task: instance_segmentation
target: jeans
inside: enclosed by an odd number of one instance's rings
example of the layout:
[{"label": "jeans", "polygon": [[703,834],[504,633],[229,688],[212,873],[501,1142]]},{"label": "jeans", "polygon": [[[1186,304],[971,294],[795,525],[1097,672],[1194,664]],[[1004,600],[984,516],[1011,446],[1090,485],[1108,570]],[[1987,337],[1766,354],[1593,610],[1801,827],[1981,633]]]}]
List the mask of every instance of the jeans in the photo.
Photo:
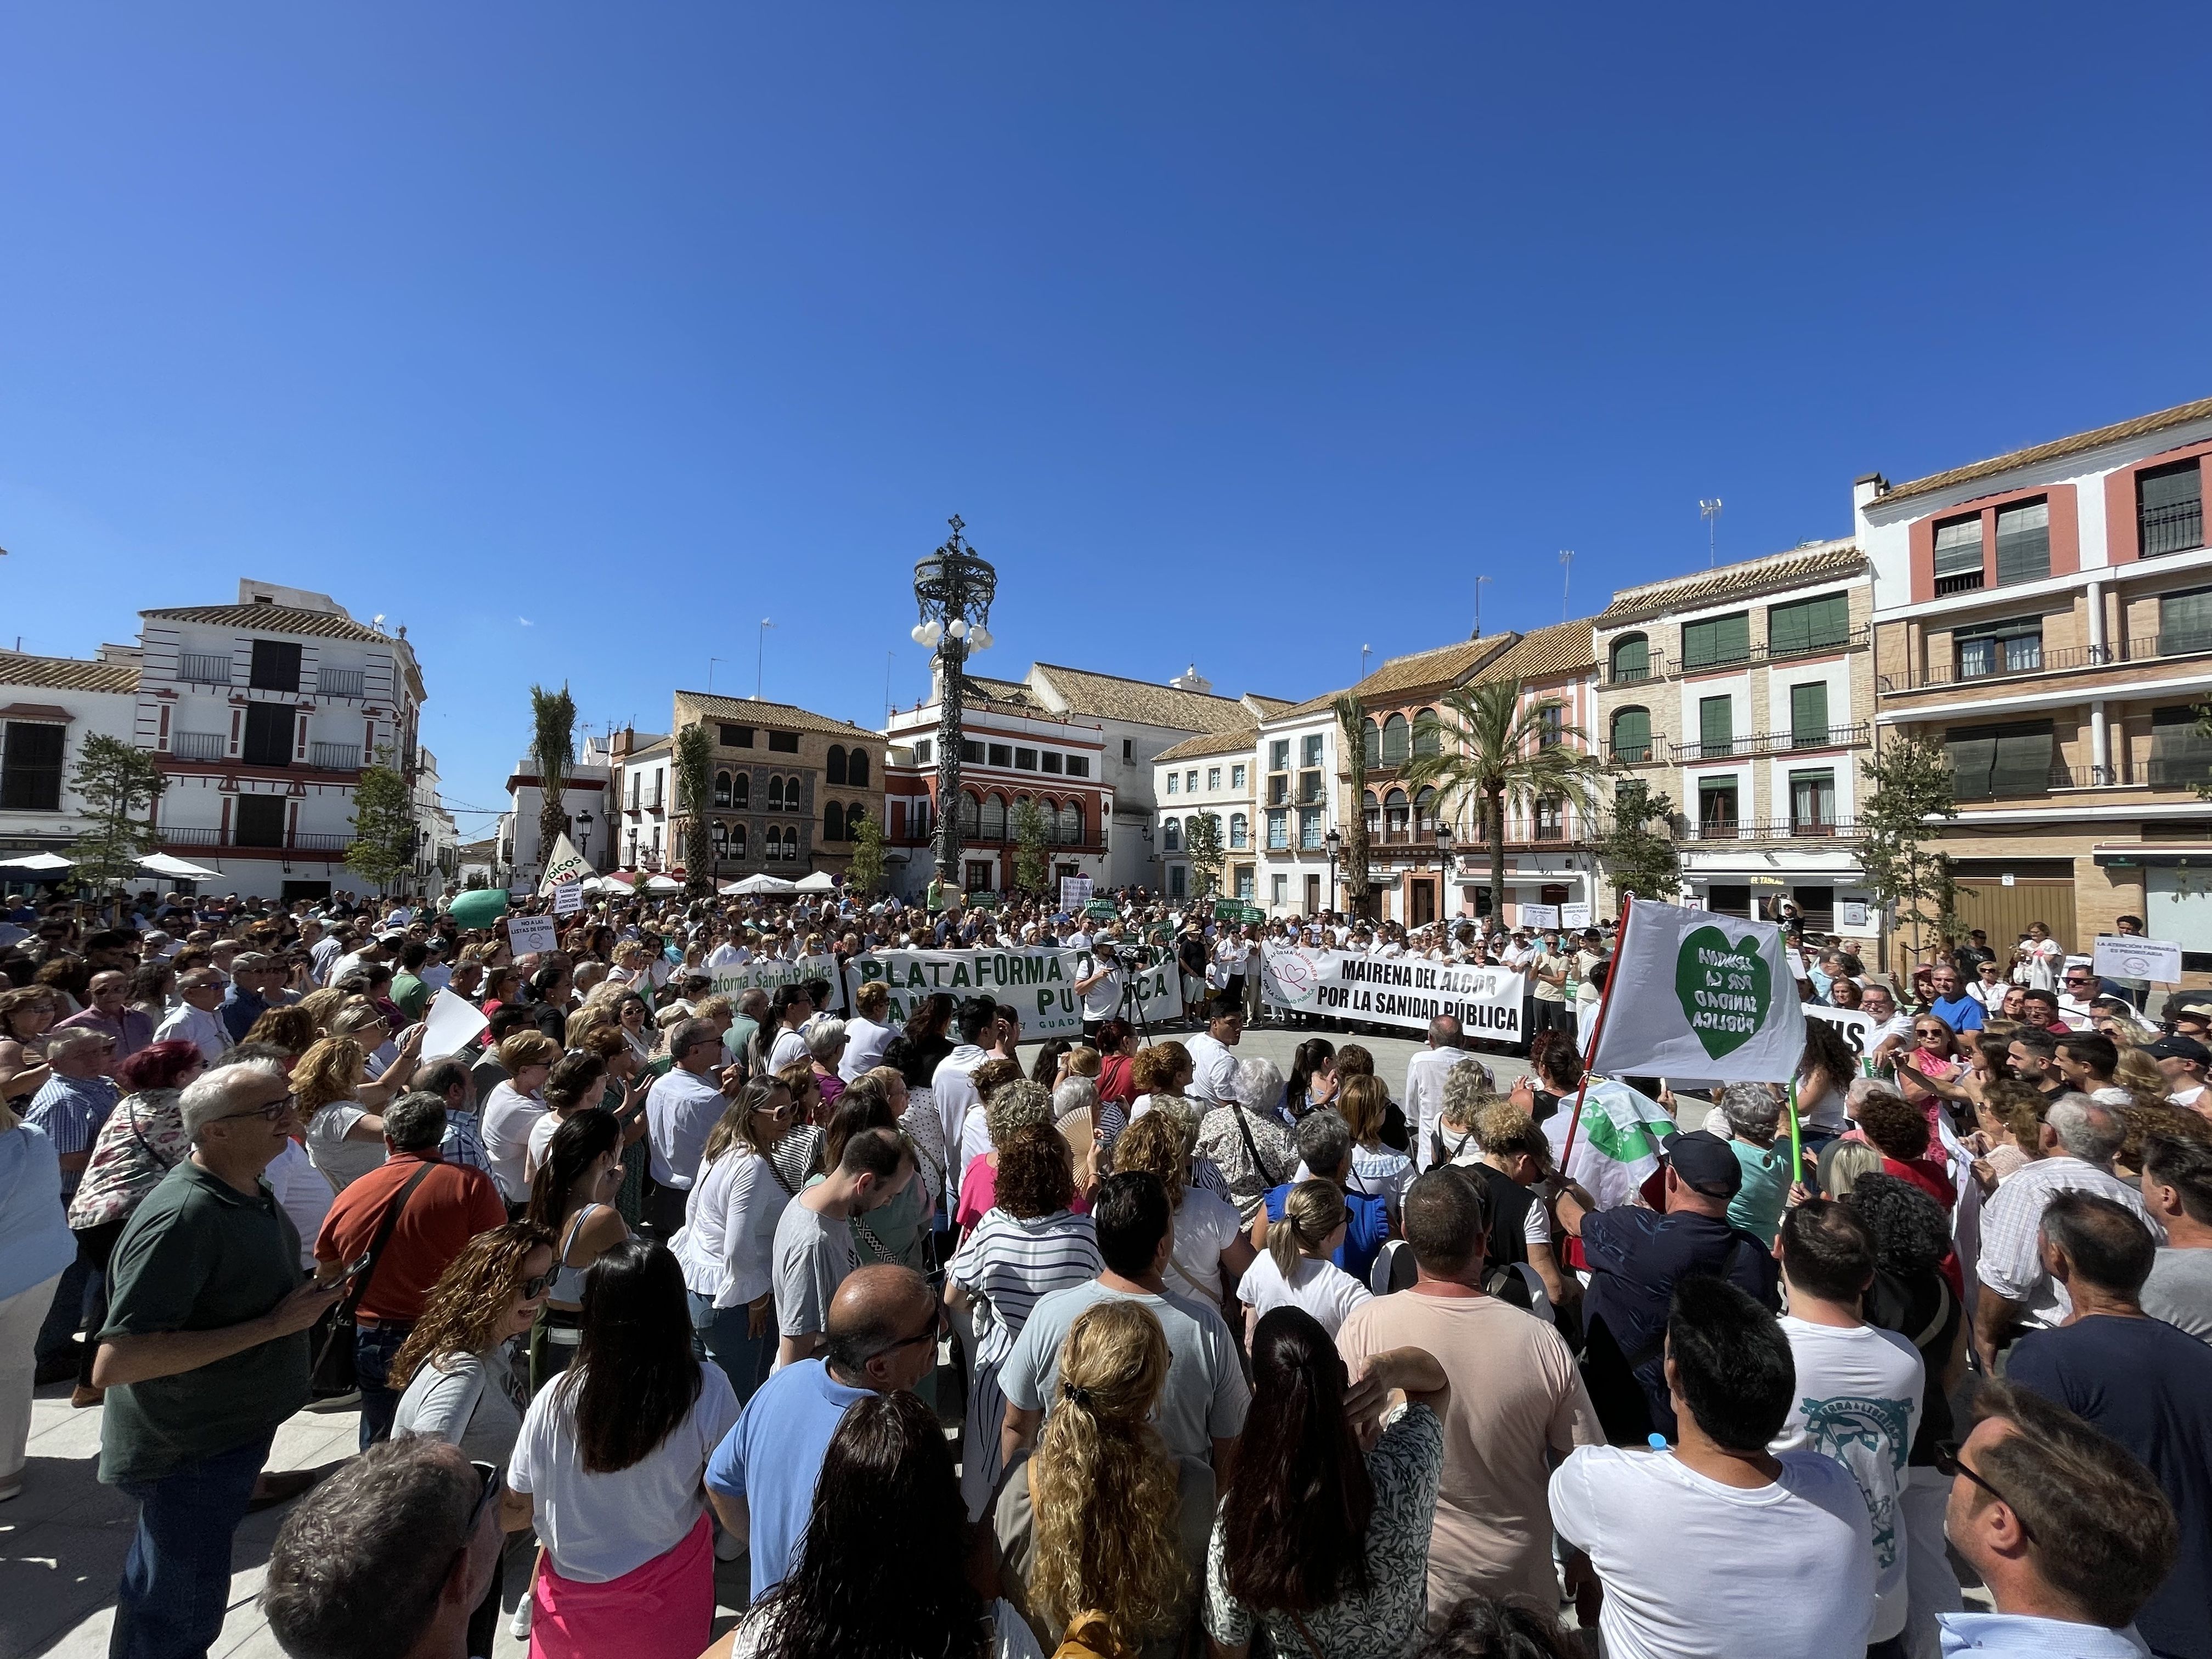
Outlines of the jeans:
[{"label": "jeans", "polygon": [[401,1394],[386,1386],[391,1363],[413,1328],[413,1322],[385,1322],[375,1324],[357,1323],[356,1342],[356,1382],[361,1396],[358,1441],[362,1450],[389,1438]]},{"label": "jeans", "polygon": [[204,1656],[220,1632],[229,1599],[233,1540],[274,1438],[271,1432],[237,1447],[182,1466],[158,1480],[118,1483],[141,1506],[137,1529],[125,1565],[109,1650],[110,1659],[189,1659]]},{"label": "jeans", "polygon": [[749,1335],[750,1312],[744,1305],[717,1310],[707,1297],[687,1291],[693,1328],[707,1355],[714,1359],[728,1376],[740,1404],[747,1402],[768,1376],[778,1346],[778,1331],[772,1314],[764,1334],[757,1338]]}]

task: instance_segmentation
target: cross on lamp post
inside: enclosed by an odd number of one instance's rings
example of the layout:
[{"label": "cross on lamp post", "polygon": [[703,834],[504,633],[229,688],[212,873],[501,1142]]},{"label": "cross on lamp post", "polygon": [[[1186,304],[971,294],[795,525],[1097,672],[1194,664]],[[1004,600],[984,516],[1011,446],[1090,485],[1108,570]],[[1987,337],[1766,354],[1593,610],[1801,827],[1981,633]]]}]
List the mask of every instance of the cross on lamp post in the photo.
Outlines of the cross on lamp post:
[{"label": "cross on lamp post", "polygon": [[986,649],[992,642],[986,623],[996,587],[994,568],[961,540],[963,520],[957,514],[948,520],[952,534],[932,556],[916,562],[914,585],[921,621],[910,632],[916,643],[934,649],[939,680],[937,872],[939,882],[949,893],[960,893],[960,779],[964,664],[969,649]]}]

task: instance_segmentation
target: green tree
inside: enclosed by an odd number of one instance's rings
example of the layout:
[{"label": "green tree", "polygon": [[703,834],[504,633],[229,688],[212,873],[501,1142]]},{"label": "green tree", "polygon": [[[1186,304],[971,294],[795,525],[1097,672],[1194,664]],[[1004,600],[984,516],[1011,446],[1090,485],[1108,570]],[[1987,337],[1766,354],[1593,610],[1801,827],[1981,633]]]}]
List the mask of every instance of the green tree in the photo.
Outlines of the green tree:
[{"label": "green tree", "polygon": [[82,800],[88,826],[71,847],[78,876],[97,895],[117,890],[137,868],[137,860],[153,851],[161,839],[152,823],[154,808],[167,783],[152,755],[122,740],[100,733],[86,737],[70,782]]},{"label": "green tree", "polygon": [[1049,829],[1043,813],[1034,800],[1024,799],[1018,805],[1013,817],[1017,846],[1013,883],[1019,891],[1034,894],[1043,892],[1049,873]]},{"label": "green tree", "polygon": [[1909,927],[1914,963],[1925,960],[1928,929],[1939,939],[1957,934],[1956,885],[1947,856],[1937,850],[1941,835],[1937,822],[1956,818],[1955,774],[1942,743],[1906,736],[1894,739],[1863,763],[1865,779],[1873,787],[1860,805],[1860,863],[1879,902],[1894,908],[1896,925]]},{"label": "green tree", "polygon": [[411,794],[404,775],[391,764],[392,750],[380,750],[374,762],[362,770],[354,788],[353,838],[343,854],[346,866],[375,885],[380,894],[386,893],[409,873],[413,863],[416,828]]},{"label": "green tree", "polygon": [[848,890],[863,898],[880,892],[885,876],[885,842],[883,830],[872,815],[862,815],[850,831],[854,849],[846,872]]},{"label": "green tree", "polygon": [[1365,915],[1370,896],[1370,850],[1364,804],[1367,765],[1366,713],[1360,699],[1346,693],[1335,700],[1334,708],[1340,726],[1340,775],[1343,781],[1338,820],[1342,828],[1341,867],[1345,893],[1352,912]]},{"label": "green tree", "polygon": [[683,727],[673,742],[672,766],[678,807],[683,816],[687,895],[696,899],[710,896],[714,890],[708,815],[711,784],[712,742],[702,722],[694,722]]},{"label": "green tree", "polygon": [[1556,697],[1541,698],[1522,707],[1522,683],[1517,678],[1486,681],[1446,694],[1443,700],[1446,716],[1437,753],[1413,757],[1401,775],[1410,789],[1431,785],[1438,790],[1440,815],[1462,799],[1475,805],[1480,836],[1490,852],[1490,915],[1502,921],[1504,884],[1505,816],[1509,805],[1527,808],[1538,801],[1557,801],[1587,815],[1593,806],[1602,764],[1586,750],[1587,734],[1560,720],[1565,704]]},{"label": "green tree", "polygon": [[1194,897],[1201,900],[1218,891],[1224,853],[1220,818],[1215,813],[1200,811],[1186,819],[1184,849],[1197,878]]},{"label": "green tree", "polygon": [[532,763],[539,781],[541,803],[538,823],[540,868],[552,855],[556,842],[569,829],[570,820],[564,806],[566,784],[574,760],[575,704],[565,684],[555,693],[534,684],[530,689],[532,718]]},{"label": "green tree", "polygon": [[1638,899],[1664,899],[1678,894],[1681,887],[1680,855],[1671,833],[1672,802],[1667,795],[1652,793],[1644,780],[1623,780],[1614,789],[1611,828],[1593,847],[1617,892],[1632,891]]}]

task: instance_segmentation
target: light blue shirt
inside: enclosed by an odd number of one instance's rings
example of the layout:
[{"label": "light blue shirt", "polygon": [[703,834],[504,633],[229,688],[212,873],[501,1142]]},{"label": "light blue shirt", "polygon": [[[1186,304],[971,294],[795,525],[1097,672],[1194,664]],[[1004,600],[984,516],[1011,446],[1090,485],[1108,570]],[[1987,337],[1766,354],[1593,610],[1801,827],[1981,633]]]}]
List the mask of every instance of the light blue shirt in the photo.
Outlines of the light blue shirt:
[{"label": "light blue shirt", "polygon": [[2018,1659],[2145,1659],[2150,1651],[2136,1634],[2132,1626],[2124,1630],[2026,1615],[1959,1612],[1936,1614],[1943,1659],[1966,1653],[1994,1655]]},{"label": "light blue shirt", "polygon": [[76,1240],[66,1224],[58,1152],[46,1132],[25,1122],[0,1136],[0,1302],[15,1296],[59,1275],[76,1256]]},{"label": "light blue shirt", "polygon": [[709,1459],[703,1480],[709,1491],[744,1500],[748,1507],[751,1602],[757,1603],[789,1574],[810,1517],[815,1489],[827,1447],[846,1411],[869,1393],[836,1382],[820,1359],[807,1359],[773,1374],[754,1395]]}]

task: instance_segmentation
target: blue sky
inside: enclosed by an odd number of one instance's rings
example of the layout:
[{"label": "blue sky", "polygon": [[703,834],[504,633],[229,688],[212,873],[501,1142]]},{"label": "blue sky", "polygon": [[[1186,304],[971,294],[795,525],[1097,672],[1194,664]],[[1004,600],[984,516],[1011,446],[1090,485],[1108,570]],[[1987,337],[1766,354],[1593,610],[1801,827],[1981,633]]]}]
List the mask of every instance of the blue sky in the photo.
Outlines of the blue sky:
[{"label": "blue sky", "polygon": [[1620,586],[1705,564],[1699,496],[1721,495],[1723,559],[1846,532],[1853,475],[1906,477],[2211,392],[2202,9],[1631,7],[48,6],[0,6],[0,580],[7,644],[67,653],[130,635],[139,606],[228,600],[240,574],[294,582],[410,625],[433,693],[424,730],[457,803],[489,808],[526,733],[530,681],[568,679],[587,720],[662,727],[675,684],[751,690],[763,616],[766,694],[867,723],[926,687],[908,580],[956,510],[1001,575],[988,672],[1017,673],[1034,657],[1163,679],[1194,659],[1220,689],[1304,696],[1350,680],[1360,660],[1464,636],[1481,574],[1489,628],[1559,620],[1561,548],[1571,548],[1577,615]]}]

